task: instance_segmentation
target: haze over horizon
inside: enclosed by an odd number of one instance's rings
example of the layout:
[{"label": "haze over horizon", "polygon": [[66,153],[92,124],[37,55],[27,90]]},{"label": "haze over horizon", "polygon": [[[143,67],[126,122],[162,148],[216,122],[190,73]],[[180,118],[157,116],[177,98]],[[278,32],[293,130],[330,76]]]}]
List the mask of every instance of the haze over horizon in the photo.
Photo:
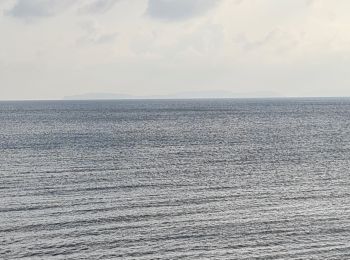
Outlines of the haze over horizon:
[{"label": "haze over horizon", "polygon": [[280,96],[350,96],[348,69],[350,65],[350,34],[348,30],[350,22],[347,12],[350,7],[350,1],[306,0],[122,0],[0,0],[0,30],[2,37],[0,44],[0,100],[45,99],[61,99],[66,96],[83,95],[87,93],[121,93],[132,96],[166,96],[184,92],[211,93],[222,91],[233,93],[276,93]]}]

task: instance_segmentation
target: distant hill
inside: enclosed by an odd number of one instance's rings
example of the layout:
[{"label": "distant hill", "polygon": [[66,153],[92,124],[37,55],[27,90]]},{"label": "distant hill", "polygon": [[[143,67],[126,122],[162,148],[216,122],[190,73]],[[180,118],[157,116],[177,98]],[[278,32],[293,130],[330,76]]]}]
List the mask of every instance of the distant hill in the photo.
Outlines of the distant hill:
[{"label": "distant hill", "polygon": [[204,98],[202,99],[211,98],[247,98],[270,97],[278,97],[279,95],[273,92],[264,92],[242,93],[235,93],[228,91],[221,90],[217,91],[196,91],[182,92],[166,95],[157,95],[137,96],[125,94],[107,93],[89,93],[78,95],[66,96],[62,99],[67,100],[102,100],[125,99],[197,99]]}]

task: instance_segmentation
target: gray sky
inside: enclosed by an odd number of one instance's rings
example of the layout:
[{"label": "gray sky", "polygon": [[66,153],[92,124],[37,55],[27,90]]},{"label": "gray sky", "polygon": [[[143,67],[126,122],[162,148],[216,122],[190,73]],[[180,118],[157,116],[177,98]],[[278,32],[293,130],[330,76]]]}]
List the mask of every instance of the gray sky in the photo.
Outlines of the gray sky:
[{"label": "gray sky", "polygon": [[242,93],[273,92],[283,96],[350,96],[350,0],[345,0],[0,0],[0,99],[59,99],[64,96],[94,92],[123,93],[134,95],[160,95],[188,91],[206,91],[221,90]]}]

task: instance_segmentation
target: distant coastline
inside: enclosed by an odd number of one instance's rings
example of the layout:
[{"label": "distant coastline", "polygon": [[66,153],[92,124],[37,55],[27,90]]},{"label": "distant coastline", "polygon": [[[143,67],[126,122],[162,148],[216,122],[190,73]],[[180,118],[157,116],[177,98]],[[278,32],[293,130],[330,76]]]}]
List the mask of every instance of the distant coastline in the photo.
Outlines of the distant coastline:
[{"label": "distant coastline", "polygon": [[166,95],[148,95],[142,96],[125,94],[107,93],[88,93],[76,95],[72,95],[63,97],[63,100],[112,100],[117,99],[115,100],[124,99],[198,99],[221,98],[275,98],[282,97],[278,93],[272,92],[265,92],[243,93],[235,93],[228,91],[203,91],[199,92],[192,91],[194,92],[182,92]]}]

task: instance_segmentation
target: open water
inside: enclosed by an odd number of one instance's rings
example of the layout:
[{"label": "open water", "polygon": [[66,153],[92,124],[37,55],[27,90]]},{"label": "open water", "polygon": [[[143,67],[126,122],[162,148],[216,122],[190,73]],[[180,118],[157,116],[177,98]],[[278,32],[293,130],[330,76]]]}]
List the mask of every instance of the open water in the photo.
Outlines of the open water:
[{"label": "open water", "polygon": [[159,100],[0,102],[0,259],[7,259],[350,259],[350,99],[238,99],[232,100]]}]

